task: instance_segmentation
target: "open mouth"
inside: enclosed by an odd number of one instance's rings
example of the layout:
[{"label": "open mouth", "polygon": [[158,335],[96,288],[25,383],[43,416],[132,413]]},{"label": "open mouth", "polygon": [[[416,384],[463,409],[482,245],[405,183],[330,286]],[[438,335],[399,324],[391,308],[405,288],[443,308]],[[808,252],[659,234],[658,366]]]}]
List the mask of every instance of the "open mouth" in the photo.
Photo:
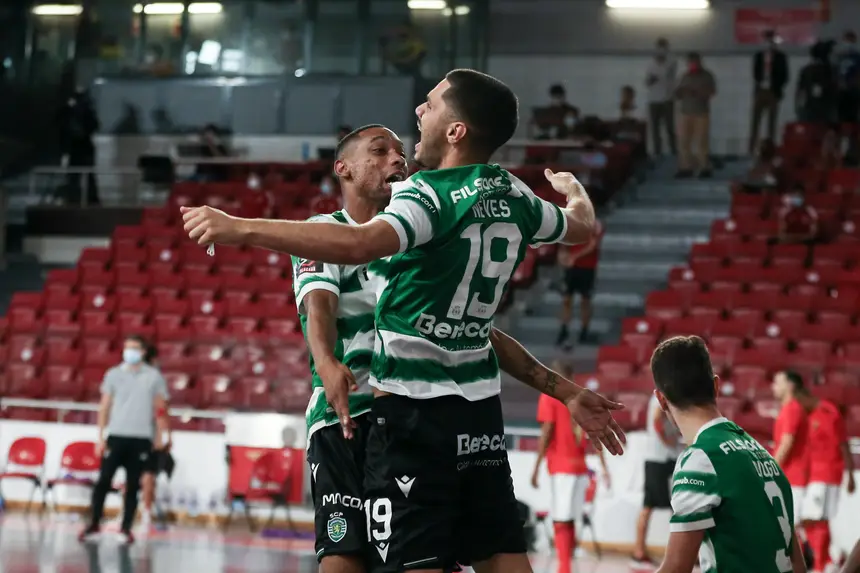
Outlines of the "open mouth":
[{"label": "open mouth", "polygon": [[403,174],[399,173],[395,173],[386,178],[385,181],[387,184],[391,184],[396,182],[400,182],[404,181],[405,178]]}]

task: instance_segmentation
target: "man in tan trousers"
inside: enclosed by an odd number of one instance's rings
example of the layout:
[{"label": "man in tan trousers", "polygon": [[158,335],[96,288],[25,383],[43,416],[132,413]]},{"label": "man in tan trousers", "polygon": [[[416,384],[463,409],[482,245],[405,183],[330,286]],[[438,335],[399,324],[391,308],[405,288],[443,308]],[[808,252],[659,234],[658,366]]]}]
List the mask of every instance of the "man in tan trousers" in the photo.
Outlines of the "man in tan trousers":
[{"label": "man in tan trousers", "polygon": [[697,174],[701,178],[709,178],[711,174],[709,155],[710,119],[710,101],[716,93],[716,84],[713,74],[702,66],[701,57],[698,53],[692,52],[687,55],[687,69],[676,86],[675,95],[679,104],[678,138],[679,148],[679,168],[676,178],[687,178]]}]

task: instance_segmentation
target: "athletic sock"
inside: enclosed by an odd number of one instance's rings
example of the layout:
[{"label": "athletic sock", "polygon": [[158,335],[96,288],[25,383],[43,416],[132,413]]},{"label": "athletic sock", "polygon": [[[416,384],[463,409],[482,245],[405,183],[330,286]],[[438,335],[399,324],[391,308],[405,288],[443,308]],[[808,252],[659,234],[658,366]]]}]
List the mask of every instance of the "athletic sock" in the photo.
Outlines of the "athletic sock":
[{"label": "athletic sock", "polygon": [[818,572],[822,572],[830,561],[829,556],[830,536],[829,523],[826,521],[811,521],[806,524],[805,528],[808,541],[814,556],[814,562],[813,571]]},{"label": "athletic sock", "polygon": [[571,522],[554,522],[555,543],[558,562],[558,573],[571,573],[571,563],[573,556],[573,550],[575,542],[575,537],[574,524]]}]

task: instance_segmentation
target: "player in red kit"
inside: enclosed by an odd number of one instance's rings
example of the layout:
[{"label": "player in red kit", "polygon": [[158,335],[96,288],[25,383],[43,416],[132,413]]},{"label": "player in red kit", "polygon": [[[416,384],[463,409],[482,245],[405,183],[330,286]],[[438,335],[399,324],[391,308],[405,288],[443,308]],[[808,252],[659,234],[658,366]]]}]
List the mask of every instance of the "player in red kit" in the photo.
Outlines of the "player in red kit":
[{"label": "player in red kit", "polygon": [[822,573],[830,561],[829,550],[831,539],[829,523],[835,516],[838,506],[838,500],[844,472],[848,472],[847,493],[852,494],[855,488],[853,473],[853,464],[843,417],[837,407],[832,403],[807,394],[799,397],[808,412],[809,439],[809,479],[802,507],[802,513],[807,538],[814,555],[814,572]]},{"label": "player in red kit", "polygon": [[[570,573],[572,560],[576,545],[575,523],[582,518],[590,477],[585,457],[588,438],[577,425],[574,429],[568,409],[557,400],[541,395],[538,404],[537,419],[541,426],[541,433],[538,450],[538,455],[532,475],[532,485],[537,489],[540,466],[545,456],[550,476],[551,492],[550,516],[554,526],[554,538],[558,559],[558,573]],[[602,451],[600,457],[607,486],[609,483],[609,476]],[[568,379],[572,374],[569,368],[556,366],[556,370]]]},{"label": "player in red kit", "polygon": [[772,390],[775,398],[781,402],[781,408],[774,427],[774,437],[775,449],[774,458],[782,469],[792,487],[794,522],[799,524],[801,520],[801,509],[809,476],[808,437],[808,423],[806,410],[798,398],[804,395],[803,379],[795,372],[787,370],[776,374],[773,379]]}]

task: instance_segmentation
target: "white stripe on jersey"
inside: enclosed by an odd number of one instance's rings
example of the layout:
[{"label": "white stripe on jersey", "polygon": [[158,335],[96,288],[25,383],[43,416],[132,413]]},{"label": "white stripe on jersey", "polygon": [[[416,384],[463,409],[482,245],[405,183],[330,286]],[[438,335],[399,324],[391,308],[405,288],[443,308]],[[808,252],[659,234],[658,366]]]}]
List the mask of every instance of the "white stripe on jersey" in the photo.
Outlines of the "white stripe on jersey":
[{"label": "white stripe on jersey", "polygon": [[[540,243],[550,237],[556,229],[558,219],[557,206],[549,202],[543,201],[541,204],[543,214],[541,225],[535,234],[533,239],[533,243]],[[529,187],[522,181],[512,174],[508,173],[512,186],[534,203],[540,200]],[[563,228],[560,237],[564,237],[567,233],[568,222],[566,216],[561,216]]]},{"label": "white stripe on jersey", "polygon": [[470,363],[487,360],[492,346],[490,342],[478,349],[447,350],[427,339],[385,330],[378,330],[377,345],[377,353],[381,353],[383,349],[386,356],[394,359],[419,360],[431,360],[444,367],[455,367]]},{"label": "white stripe on jersey", "polygon": [[426,399],[454,395],[463,397],[470,401],[478,401],[498,395],[500,391],[500,380],[499,376],[487,379],[476,380],[465,384],[459,384],[453,381],[415,381],[386,378],[384,382],[370,375],[370,385],[383,391],[400,395],[412,397],[418,399]]}]

